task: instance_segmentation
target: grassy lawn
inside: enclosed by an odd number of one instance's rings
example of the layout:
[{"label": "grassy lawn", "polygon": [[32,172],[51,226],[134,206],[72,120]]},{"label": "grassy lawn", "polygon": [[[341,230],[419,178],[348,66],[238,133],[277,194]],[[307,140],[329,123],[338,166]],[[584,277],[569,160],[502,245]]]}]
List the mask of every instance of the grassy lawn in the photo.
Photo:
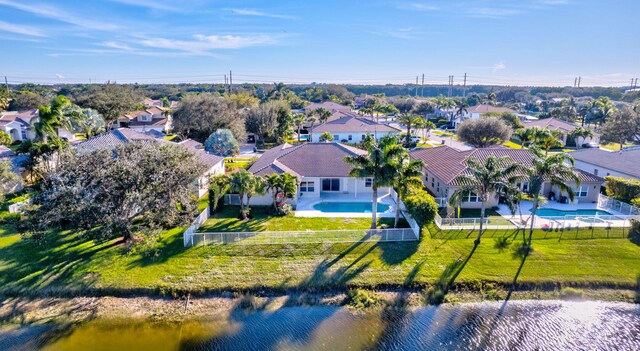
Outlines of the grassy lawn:
[{"label": "grassy lawn", "polygon": [[[619,151],[621,147],[620,148],[620,143],[611,143],[607,144],[600,144],[599,146],[604,149],[606,149],[612,151]],[[631,143],[627,143],[623,146],[626,147],[634,146],[636,145]]]},{"label": "grassy lawn", "polygon": [[225,168],[229,171],[237,169],[247,169],[255,162],[255,158],[244,158],[238,157],[234,158],[228,157],[226,158],[225,159]]},{"label": "grassy lawn", "polygon": [[[508,225],[513,224],[501,215],[495,211],[491,209],[485,209],[485,217],[489,219],[489,224],[500,225]],[[480,218],[480,209],[461,209],[459,216],[456,214],[453,218]],[[444,219],[447,215],[447,208],[443,208],[439,210],[439,215]]]},{"label": "grassy lawn", "polygon": [[[301,288],[336,288],[346,286],[375,287],[426,284],[449,278],[454,271],[459,273],[456,282],[471,283],[481,280],[511,283],[523,260],[519,252],[520,235],[513,231],[488,230],[481,244],[466,263],[462,265],[472,250],[475,231],[441,231],[432,226],[425,227],[420,242],[390,243],[294,244],[245,246],[235,245],[219,245],[184,248],[181,227],[163,232],[157,255],[147,256],[133,252],[127,253],[118,239],[102,242],[88,241],[75,233],[63,232],[53,235],[41,244],[22,239],[13,224],[1,224],[0,229],[0,292],[72,293],[86,291],[127,294],[146,291],[155,292],[171,289],[198,291],[268,287],[276,289]],[[603,229],[594,234],[586,229],[579,232],[545,232],[537,229],[534,236],[533,252],[528,256],[518,277],[518,282],[534,284],[558,283],[562,284],[636,286],[640,278],[640,246],[626,238],[623,232],[611,233],[608,240]],[[264,230],[327,229],[367,225],[367,218],[350,221],[330,219],[284,217],[262,220],[256,210],[256,223],[241,223],[233,218],[216,218],[207,223],[207,228],[235,230],[243,225]]]},{"label": "grassy lawn", "polygon": [[503,145],[509,148],[515,149],[519,149],[524,148],[519,144],[511,141],[507,141],[503,143]]}]

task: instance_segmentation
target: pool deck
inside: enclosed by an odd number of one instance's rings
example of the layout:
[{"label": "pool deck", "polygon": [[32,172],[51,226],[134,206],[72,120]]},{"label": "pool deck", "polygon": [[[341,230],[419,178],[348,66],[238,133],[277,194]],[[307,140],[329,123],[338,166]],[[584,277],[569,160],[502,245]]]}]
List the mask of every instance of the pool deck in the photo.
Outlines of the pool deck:
[{"label": "pool deck", "polygon": [[[371,217],[371,213],[349,212],[322,212],[314,209],[314,205],[323,202],[327,203],[334,202],[372,202],[372,196],[368,194],[364,195],[342,194],[323,194],[319,197],[302,199],[299,199],[297,205],[296,205],[295,216],[300,217],[322,217],[345,218],[367,218]],[[385,204],[390,206],[388,210],[384,212],[378,212],[377,217],[391,218],[395,216],[396,205],[390,194],[384,193],[378,197],[378,203]]]}]

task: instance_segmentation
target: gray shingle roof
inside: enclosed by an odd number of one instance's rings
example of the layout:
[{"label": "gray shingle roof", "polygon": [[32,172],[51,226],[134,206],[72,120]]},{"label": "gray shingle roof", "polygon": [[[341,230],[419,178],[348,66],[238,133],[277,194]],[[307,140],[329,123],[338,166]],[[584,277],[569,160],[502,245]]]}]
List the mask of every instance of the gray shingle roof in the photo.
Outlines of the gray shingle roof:
[{"label": "gray shingle roof", "polygon": [[613,152],[595,148],[578,150],[572,153],[572,155],[576,161],[580,161],[605,168],[624,173],[637,178],[640,178],[640,147],[636,147]]},{"label": "gray shingle roof", "polygon": [[286,172],[296,176],[313,177],[348,177],[348,174],[352,167],[344,161],[345,157],[366,154],[365,151],[352,147],[338,143],[307,143],[295,146],[288,144],[280,145],[265,152],[248,170],[254,174],[261,175],[266,175],[276,173],[280,174]]},{"label": "gray shingle roof", "polygon": [[[475,157],[482,162],[491,155],[498,156],[507,156],[519,163],[525,166],[532,166],[532,156],[528,150],[524,149],[513,149],[500,147],[496,148],[485,148],[462,151],[446,146],[442,146],[428,149],[415,149],[410,151],[410,156],[415,159],[421,160],[429,173],[435,176],[448,185],[452,186],[457,185],[455,179],[459,175],[467,171],[466,160],[470,157]],[[578,170],[576,170],[582,182],[602,182],[603,179],[592,174]]]},{"label": "gray shingle roof", "polygon": [[381,133],[399,133],[400,130],[384,124],[377,123],[370,119],[359,117],[346,116],[345,117],[330,121],[313,128],[313,133],[321,133],[328,132],[332,133],[337,132],[359,132],[372,133],[376,132]]}]

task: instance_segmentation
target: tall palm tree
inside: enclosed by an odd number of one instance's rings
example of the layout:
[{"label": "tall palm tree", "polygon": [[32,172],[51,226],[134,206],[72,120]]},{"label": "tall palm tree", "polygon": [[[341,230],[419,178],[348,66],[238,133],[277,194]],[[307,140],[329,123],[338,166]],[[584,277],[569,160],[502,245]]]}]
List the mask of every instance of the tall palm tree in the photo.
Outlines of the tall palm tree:
[{"label": "tall palm tree", "polygon": [[396,118],[396,121],[400,124],[404,125],[407,129],[406,139],[406,143],[409,144],[411,140],[411,131],[414,126],[418,125],[424,121],[425,120],[421,117],[416,115],[410,114],[403,114]]},{"label": "tall palm tree", "polygon": [[552,131],[547,129],[534,128],[533,132],[534,144],[539,147],[543,148],[545,151],[545,155],[549,153],[549,149],[562,146],[562,142],[560,140],[561,132],[557,130]]},{"label": "tall palm tree", "polygon": [[246,193],[250,190],[252,179],[252,174],[245,170],[241,170],[232,174],[229,180],[230,191],[238,194],[240,198],[240,203],[241,213],[242,219],[247,219],[248,212],[245,209],[244,200]]},{"label": "tall palm tree", "polygon": [[[419,160],[411,159],[405,150],[398,158],[398,159],[394,164],[397,171],[392,184],[396,191],[396,204],[400,204],[400,197],[406,195],[411,188],[420,188],[423,184],[421,178],[422,162]],[[396,206],[396,210],[394,224],[394,228],[397,228],[400,215],[400,206]]]},{"label": "tall palm tree", "polygon": [[58,128],[65,128],[71,131],[71,120],[69,115],[65,113],[65,109],[71,105],[70,100],[64,96],[60,95],[53,99],[50,106],[41,105],[38,109],[38,119],[34,119],[32,123],[36,134],[36,138],[44,142],[47,142],[49,138],[58,138]]},{"label": "tall palm tree", "polygon": [[[286,205],[286,200],[290,197],[295,197],[297,191],[298,181],[296,177],[288,173],[284,173],[280,174],[271,174],[266,179],[267,184],[266,189],[272,192],[273,200],[273,205],[274,209],[277,213],[281,213],[281,209]],[[278,200],[279,197],[282,200]]]},{"label": "tall palm tree", "polygon": [[530,193],[533,195],[533,202],[531,212],[531,221],[528,242],[530,248],[533,232],[536,212],[540,203],[542,187],[545,181],[558,188],[561,192],[565,193],[572,202],[574,198],[574,192],[570,184],[572,182],[579,186],[580,184],[580,178],[573,167],[574,161],[573,157],[566,153],[559,153],[549,156],[542,153],[539,149],[534,147],[530,151],[533,157],[532,160],[533,166],[527,169]]},{"label": "tall palm tree", "polygon": [[294,124],[297,128],[297,141],[300,142],[300,134],[302,126],[307,120],[307,117],[302,113],[297,113],[293,116],[293,120]]},{"label": "tall palm tree", "polygon": [[523,177],[525,171],[522,165],[514,161],[509,157],[503,156],[499,157],[492,155],[481,161],[474,157],[470,157],[465,161],[470,173],[462,173],[455,178],[455,182],[461,186],[455,191],[450,198],[449,203],[452,206],[463,202],[464,199],[472,194],[478,196],[481,202],[481,219],[477,239],[473,242],[477,246],[480,242],[483,232],[483,228],[485,216],[485,207],[490,195],[498,196],[503,189]]},{"label": "tall palm tree", "polygon": [[526,143],[527,145],[533,138],[533,134],[534,130],[531,128],[521,128],[514,131],[513,136],[517,138],[520,142],[521,148],[524,148]]},{"label": "tall palm tree", "polygon": [[253,196],[260,195],[264,195],[266,191],[268,185],[266,181],[263,177],[255,175],[250,175],[249,180],[248,186],[245,193],[247,199],[246,208],[247,216],[250,210],[250,200]]},{"label": "tall palm tree", "polygon": [[595,114],[596,122],[601,125],[606,122],[607,118],[611,117],[616,111],[615,105],[612,103],[608,97],[601,97],[596,99],[594,103],[595,107]]},{"label": "tall palm tree", "polygon": [[332,114],[331,111],[328,110],[322,107],[313,110],[313,114],[317,116],[320,123],[325,123]]},{"label": "tall palm tree", "polygon": [[350,177],[363,178],[372,178],[372,214],[371,229],[376,229],[378,188],[391,185],[396,175],[396,170],[393,163],[405,150],[398,142],[396,138],[391,136],[385,136],[378,143],[372,138],[364,140],[367,147],[367,155],[347,156],[344,161],[353,166],[349,174]]},{"label": "tall palm tree", "polygon": [[456,100],[455,103],[456,108],[455,117],[460,116],[464,115],[463,114],[468,112],[467,109],[469,106],[466,100],[460,99],[458,100]]}]

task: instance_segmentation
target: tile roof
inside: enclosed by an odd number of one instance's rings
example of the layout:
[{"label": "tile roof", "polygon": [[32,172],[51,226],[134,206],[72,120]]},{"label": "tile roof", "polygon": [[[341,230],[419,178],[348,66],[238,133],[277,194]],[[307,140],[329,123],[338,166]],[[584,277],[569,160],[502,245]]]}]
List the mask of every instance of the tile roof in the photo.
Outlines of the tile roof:
[{"label": "tile roof", "polygon": [[613,152],[597,148],[583,149],[578,150],[572,153],[572,155],[576,161],[580,161],[626,174],[640,179],[640,147],[635,148],[630,148]]},{"label": "tile roof", "polygon": [[366,118],[350,116],[340,118],[324,123],[313,128],[313,133],[336,132],[360,132],[375,133],[373,132],[389,133],[400,132],[400,130],[384,124],[381,124]]},{"label": "tile roof", "polygon": [[[512,149],[503,147],[475,149],[465,151],[461,151],[447,146],[442,146],[428,149],[417,148],[410,151],[409,153],[412,158],[421,160],[429,173],[435,176],[448,185],[457,185],[455,178],[459,175],[468,171],[466,164],[466,160],[470,157],[474,157],[482,162],[491,155],[496,156],[507,156],[519,163],[528,166],[532,166],[532,156],[528,150],[524,149]],[[589,173],[578,170],[576,170],[583,182],[602,182],[603,179]]]},{"label": "tile roof", "polygon": [[341,111],[346,112],[350,112],[352,107],[329,101],[325,101],[327,102],[317,103],[313,103],[302,108],[306,111],[311,111],[320,108],[324,108],[332,112]]},{"label": "tile roof", "polygon": [[352,167],[344,161],[344,157],[366,154],[366,151],[338,143],[306,143],[295,146],[288,144],[280,145],[265,152],[248,170],[254,174],[261,175],[278,174],[286,172],[296,176],[311,177],[348,177],[348,174]]},{"label": "tile roof", "polygon": [[554,118],[549,118],[545,119],[541,119],[524,123],[526,128],[535,126],[544,129],[555,130],[559,130],[565,132],[569,132],[579,127],[579,126],[570,123]]},{"label": "tile roof", "polygon": [[3,112],[0,116],[0,124],[6,124],[13,121],[17,121],[27,128],[30,127],[31,119],[39,117],[38,109],[30,109],[32,110],[18,111],[13,111]]},{"label": "tile roof", "polygon": [[490,105],[480,104],[481,105],[472,106],[467,108],[467,112],[470,113],[482,113],[499,112],[497,113],[503,112],[507,112],[516,113],[515,111],[509,108],[503,107],[499,107]]}]

